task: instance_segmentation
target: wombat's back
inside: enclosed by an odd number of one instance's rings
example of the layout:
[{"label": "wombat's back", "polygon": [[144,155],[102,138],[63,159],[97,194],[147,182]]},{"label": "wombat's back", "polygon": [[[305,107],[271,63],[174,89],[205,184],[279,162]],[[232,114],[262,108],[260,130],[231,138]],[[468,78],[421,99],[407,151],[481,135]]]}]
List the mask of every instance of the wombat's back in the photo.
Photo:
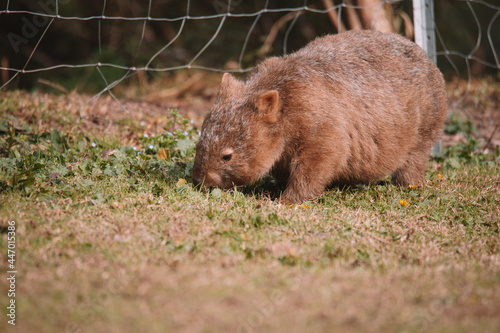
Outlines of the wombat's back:
[{"label": "wombat's back", "polygon": [[[447,104],[442,75],[422,49],[410,41],[396,34],[385,34],[367,30],[347,32],[318,38],[299,51],[281,58],[272,58],[264,62],[248,80],[249,85],[277,87],[292,107],[283,111],[288,114],[290,133],[296,133],[308,123],[311,131],[328,131],[314,135],[319,140],[324,140],[319,147],[325,150],[335,150],[336,164],[340,170],[336,180],[357,181],[374,181],[405,167],[405,164],[419,164],[418,171],[394,181],[402,183],[418,183],[423,166],[421,160],[427,161],[431,147],[439,137],[445,117]],[[313,135],[304,130],[302,136]]]}]

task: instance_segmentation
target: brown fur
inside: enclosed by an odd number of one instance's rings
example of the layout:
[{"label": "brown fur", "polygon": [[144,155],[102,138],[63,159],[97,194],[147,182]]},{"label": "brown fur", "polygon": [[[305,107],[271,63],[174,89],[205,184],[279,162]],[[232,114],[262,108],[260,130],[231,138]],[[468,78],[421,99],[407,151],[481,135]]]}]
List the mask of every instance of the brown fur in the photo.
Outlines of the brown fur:
[{"label": "brown fur", "polygon": [[318,38],[297,52],[278,58],[270,58],[260,63],[243,83],[228,74],[224,75],[215,103],[204,120],[193,169],[194,184],[202,183],[206,186],[228,188],[254,182],[269,173],[287,187],[281,196],[284,202],[301,202],[318,196],[331,182],[373,182],[391,174],[394,184],[417,185],[421,183],[432,145],[438,139],[445,119],[447,103],[442,74],[421,49],[415,44],[397,34],[386,34],[370,31],[352,31]]}]

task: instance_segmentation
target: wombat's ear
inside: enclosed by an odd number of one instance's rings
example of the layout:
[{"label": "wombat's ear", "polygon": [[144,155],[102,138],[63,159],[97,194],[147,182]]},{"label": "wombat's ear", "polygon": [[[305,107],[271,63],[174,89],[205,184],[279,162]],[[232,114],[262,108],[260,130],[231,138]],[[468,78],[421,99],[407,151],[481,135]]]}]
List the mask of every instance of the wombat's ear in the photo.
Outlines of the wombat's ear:
[{"label": "wombat's ear", "polygon": [[226,86],[228,86],[236,82],[237,80],[232,75],[228,73],[224,73],[222,78],[221,85]]},{"label": "wombat's ear", "polygon": [[261,94],[257,97],[256,106],[260,114],[262,114],[268,122],[275,122],[279,120],[280,116],[280,105],[279,94],[277,90],[272,90]]}]

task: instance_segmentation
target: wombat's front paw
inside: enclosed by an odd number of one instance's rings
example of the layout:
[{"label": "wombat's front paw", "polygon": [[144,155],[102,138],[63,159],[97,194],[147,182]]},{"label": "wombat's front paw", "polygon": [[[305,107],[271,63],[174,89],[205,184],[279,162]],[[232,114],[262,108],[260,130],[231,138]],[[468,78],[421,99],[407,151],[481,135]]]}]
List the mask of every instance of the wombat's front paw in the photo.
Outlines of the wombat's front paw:
[{"label": "wombat's front paw", "polygon": [[298,204],[303,202],[297,199],[293,199],[288,197],[283,194],[277,201],[279,203],[285,205],[289,205]]},{"label": "wombat's front paw", "polygon": [[[280,202],[291,204],[299,204],[314,199],[320,195],[329,183],[331,177],[328,176],[328,172],[320,168],[325,163],[321,163],[317,162],[313,165],[304,162],[300,163],[301,167],[296,169],[294,173],[289,178],[288,184],[285,190],[281,195]],[[307,170],[303,169],[308,166]]]},{"label": "wombat's front paw", "polygon": [[278,201],[283,204],[299,204],[304,202],[315,198],[319,193],[314,194],[308,191],[304,193],[292,190],[289,186],[282,194],[279,200]]}]

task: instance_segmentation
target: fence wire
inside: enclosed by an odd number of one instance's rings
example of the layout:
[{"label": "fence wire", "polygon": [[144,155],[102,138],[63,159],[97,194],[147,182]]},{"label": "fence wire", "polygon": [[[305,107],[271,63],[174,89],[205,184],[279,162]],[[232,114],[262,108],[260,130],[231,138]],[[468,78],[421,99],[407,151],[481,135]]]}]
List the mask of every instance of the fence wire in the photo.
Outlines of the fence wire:
[{"label": "fence wire", "polygon": [[[0,11],[0,22],[8,18],[15,18],[20,26],[4,28],[3,36],[8,42],[3,45],[11,48],[0,53],[2,78],[1,90],[8,88],[15,79],[23,75],[60,70],[95,69],[103,81],[104,87],[94,98],[98,98],[105,93],[109,93],[119,103],[118,99],[112,93],[113,88],[140,72],[152,73],[174,71],[182,69],[198,69],[221,72],[249,72],[252,68],[248,59],[257,57],[249,49],[250,40],[254,46],[257,41],[268,49],[279,33],[282,37],[282,53],[288,53],[292,30],[307,13],[319,15],[315,17],[326,22],[324,30],[315,34],[334,33],[346,28],[350,13],[370,9],[375,13],[373,17],[384,12],[387,6],[398,7],[411,6],[411,0],[394,0],[372,1],[372,6],[358,6],[359,2],[346,0],[338,1],[303,1],[303,5],[279,8],[272,6],[273,1],[268,0],[262,1],[261,7],[251,11],[243,11],[243,0],[224,1],[215,0],[211,3],[213,14],[204,15],[198,14],[202,2],[189,0],[175,4],[184,4],[185,15],[173,17],[158,17],[154,15],[153,8],[157,1],[150,0],[141,4],[146,15],[118,16],[115,11],[118,8],[104,0],[99,15],[80,16],[69,13],[64,9],[71,0],[39,0],[36,4],[37,10],[18,9],[15,2],[7,0]],[[103,24],[119,21],[125,24],[142,23],[140,36],[135,49],[128,63],[101,62],[75,63],[58,63],[45,66],[35,64],[33,60],[42,45],[48,41],[48,36],[56,22],[69,21],[69,26],[91,22],[97,22],[97,31],[95,35],[86,37],[97,40],[97,51],[100,56],[104,54],[106,47],[103,36]],[[469,82],[474,72],[474,64],[495,70],[500,69],[500,35],[495,31],[500,31],[500,6],[493,0],[448,0],[450,6],[467,5],[474,26],[457,26],[456,29],[464,29],[471,40],[468,45],[460,49],[454,49],[447,45],[447,29],[440,20],[449,20],[448,13],[439,13],[443,6],[436,6],[436,32],[438,47],[438,63],[450,66],[457,76],[464,76],[461,69],[460,61],[465,62],[466,77]],[[207,57],[218,58],[213,43],[227,34],[237,33],[226,22],[237,19],[249,21],[238,42],[240,51],[236,61],[237,65],[229,67],[223,62],[208,65],[201,60]],[[216,27],[208,41],[199,43],[199,49],[182,63],[169,63],[164,56],[160,62],[160,57],[177,52],[174,46],[179,40],[192,38],[196,33],[187,26],[192,22],[211,21],[219,21],[210,25]],[[167,24],[172,32],[170,38],[154,50],[149,46],[146,36],[153,23]],[[266,15],[272,15],[276,20],[269,30],[263,33],[261,29],[256,29]],[[411,35],[411,18],[401,10],[400,14],[405,27],[404,33]],[[109,79],[103,69],[112,68],[125,71],[117,78]],[[22,63],[17,69],[9,65],[9,60],[3,52],[15,55]],[[491,11],[489,22],[481,22],[477,11]],[[29,45],[34,45],[29,52],[21,53],[20,49]],[[164,6],[169,6],[169,0],[163,0]],[[487,58],[485,54],[493,54],[492,59]],[[145,60],[139,64],[138,55]],[[44,54],[44,58],[51,58],[51,54]],[[336,25],[335,30],[330,22]]]}]

